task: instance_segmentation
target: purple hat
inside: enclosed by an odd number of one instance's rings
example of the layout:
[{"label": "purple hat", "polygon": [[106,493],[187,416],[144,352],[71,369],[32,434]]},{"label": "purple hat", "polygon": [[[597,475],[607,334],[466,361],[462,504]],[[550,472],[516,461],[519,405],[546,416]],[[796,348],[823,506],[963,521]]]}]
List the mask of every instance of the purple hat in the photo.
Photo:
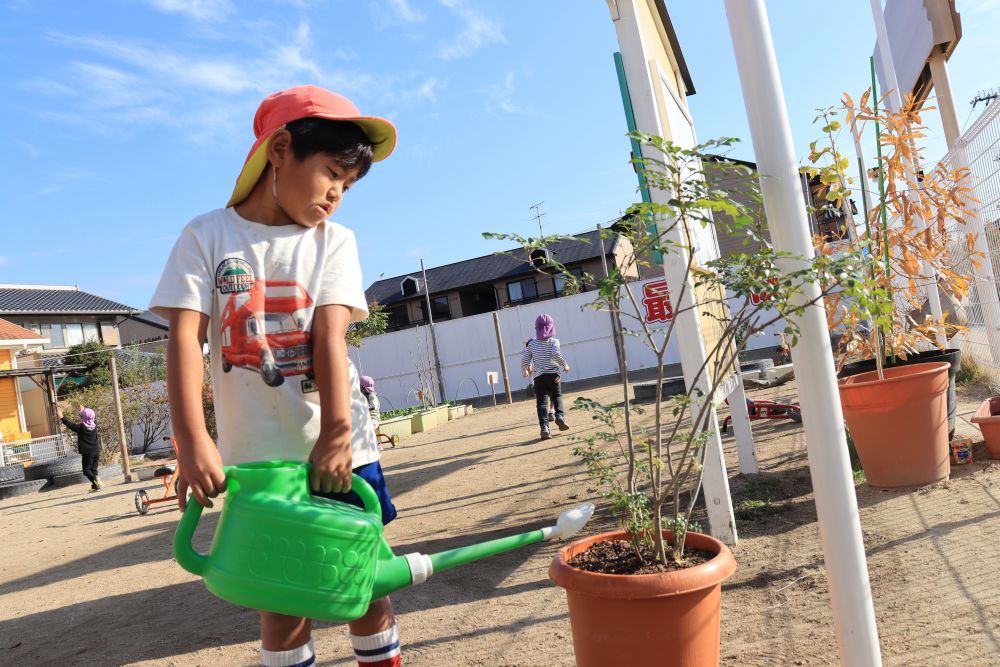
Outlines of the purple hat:
[{"label": "purple hat", "polygon": [[370,393],[374,392],[375,388],[375,382],[373,378],[369,376],[360,376],[360,386],[366,393]]},{"label": "purple hat", "polygon": [[83,425],[89,430],[96,428],[95,413],[91,408],[84,408],[79,411],[79,416]]},{"label": "purple hat", "polygon": [[535,328],[537,340],[545,340],[555,336],[555,327],[553,318],[547,314],[542,314],[537,317],[535,321]]}]

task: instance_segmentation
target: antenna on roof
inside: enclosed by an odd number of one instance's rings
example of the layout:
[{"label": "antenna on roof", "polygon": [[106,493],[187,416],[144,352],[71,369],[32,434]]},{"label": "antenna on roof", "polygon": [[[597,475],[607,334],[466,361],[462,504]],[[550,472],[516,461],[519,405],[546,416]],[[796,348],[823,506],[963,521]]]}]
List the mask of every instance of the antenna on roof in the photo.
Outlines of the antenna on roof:
[{"label": "antenna on roof", "polygon": [[994,100],[1000,97],[1000,91],[995,88],[982,91],[979,91],[971,102],[973,111],[979,102],[986,102],[987,106]]},{"label": "antenna on roof", "polygon": [[541,218],[546,214],[540,212],[539,209],[542,204],[544,204],[544,200],[529,207],[533,212],[533,216],[539,228],[540,236],[544,236],[542,229]]}]

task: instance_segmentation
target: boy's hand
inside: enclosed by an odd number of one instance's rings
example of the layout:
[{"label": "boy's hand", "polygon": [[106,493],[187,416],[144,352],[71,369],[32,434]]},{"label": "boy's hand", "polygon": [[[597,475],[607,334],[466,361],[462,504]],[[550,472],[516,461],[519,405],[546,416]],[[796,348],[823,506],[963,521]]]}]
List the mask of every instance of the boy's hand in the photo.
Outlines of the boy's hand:
[{"label": "boy's hand", "polygon": [[312,464],[310,472],[310,487],[314,492],[331,493],[345,493],[351,490],[352,474],[352,452],[349,426],[340,434],[325,435],[321,434],[310,454],[309,460]]},{"label": "boy's hand", "polygon": [[190,489],[198,503],[205,507],[214,507],[211,499],[226,491],[226,480],[220,455],[216,446],[207,433],[178,448],[178,464],[180,468],[178,479],[178,507],[183,511],[187,505],[187,493]]},{"label": "boy's hand", "polygon": [[570,368],[568,364],[564,366],[564,372],[569,372],[570,370]]}]

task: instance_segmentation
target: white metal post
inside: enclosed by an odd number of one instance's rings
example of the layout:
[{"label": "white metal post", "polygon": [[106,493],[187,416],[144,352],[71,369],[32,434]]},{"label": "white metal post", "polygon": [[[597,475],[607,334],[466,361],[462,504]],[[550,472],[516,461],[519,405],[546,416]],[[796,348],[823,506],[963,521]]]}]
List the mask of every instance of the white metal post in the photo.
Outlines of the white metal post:
[{"label": "white metal post", "polygon": [[[887,102],[890,111],[898,112],[903,107],[903,99],[897,79],[880,0],[870,0],[877,36],[877,41],[880,60],[890,88]],[[937,272],[921,259],[921,274],[930,278],[931,284],[924,286],[930,307],[931,314],[935,320],[941,321],[943,315],[937,283],[938,279]],[[943,333],[939,333],[936,337],[937,342],[943,349],[947,348],[947,338]],[[912,165],[913,181],[918,182],[917,176],[920,166],[915,160]],[[926,222],[918,215],[917,230],[921,231],[926,228]]]},{"label": "white metal post", "polygon": [[[809,462],[841,664],[853,667],[881,666],[881,657],[857,506],[823,302],[808,308],[797,322],[802,335],[791,350],[800,396]],[[761,182],[766,216],[775,248],[800,257],[810,257],[813,252],[784,97],[763,0],[724,0]],[[800,301],[807,302],[820,296],[819,285],[807,285]],[[801,265],[801,260],[788,260],[789,265]]]},{"label": "white metal post", "polygon": [[741,473],[746,474],[755,474],[759,472],[755,451],[752,428],[742,378],[739,372],[739,362],[737,359],[736,363],[737,379],[734,389],[729,396],[729,407]]},{"label": "white metal post", "polygon": [[[966,217],[966,223],[976,237],[975,249],[985,255],[979,268],[972,266],[990,348],[994,365],[1000,366],[1000,305],[998,299],[997,283],[983,223],[978,210]],[[960,133],[945,56],[940,50],[936,49],[929,59],[930,70],[948,148],[951,153],[952,169],[969,169],[968,158],[960,137]],[[974,178],[970,171],[968,177],[971,182]]]}]

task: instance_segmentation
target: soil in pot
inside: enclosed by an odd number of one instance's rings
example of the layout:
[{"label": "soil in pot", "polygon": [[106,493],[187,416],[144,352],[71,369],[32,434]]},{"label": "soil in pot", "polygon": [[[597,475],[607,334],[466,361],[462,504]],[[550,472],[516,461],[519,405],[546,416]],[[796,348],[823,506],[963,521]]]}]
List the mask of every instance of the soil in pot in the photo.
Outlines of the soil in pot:
[{"label": "soil in pot", "polygon": [[[597,535],[575,541],[559,550],[549,569],[549,575],[553,582],[566,590],[577,667],[606,667],[610,665],[671,665],[675,667],[718,667],[720,658],[721,618],[721,585],[736,569],[735,559],[727,547],[710,536],[688,532],[685,553],[699,551],[709,555],[710,559],[700,564],[673,571],[633,575],[588,572],[569,565],[572,560],[598,543],[620,541],[630,548],[626,533],[618,532]],[[664,531],[664,539],[671,539],[669,531]]]},{"label": "soil in pot", "polygon": [[657,562],[651,548],[642,548],[642,559],[636,552],[631,542],[626,540],[613,540],[594,544],[585,551],[578,554],[569,561],[570,566],[585,571],[606,574],[624,574],[628,575],[649,574],[683,570],[709,561],[717,555],[712,552],[689,548],[685,550],[685,559],[679,564],[668,558],[667,565]]}]

